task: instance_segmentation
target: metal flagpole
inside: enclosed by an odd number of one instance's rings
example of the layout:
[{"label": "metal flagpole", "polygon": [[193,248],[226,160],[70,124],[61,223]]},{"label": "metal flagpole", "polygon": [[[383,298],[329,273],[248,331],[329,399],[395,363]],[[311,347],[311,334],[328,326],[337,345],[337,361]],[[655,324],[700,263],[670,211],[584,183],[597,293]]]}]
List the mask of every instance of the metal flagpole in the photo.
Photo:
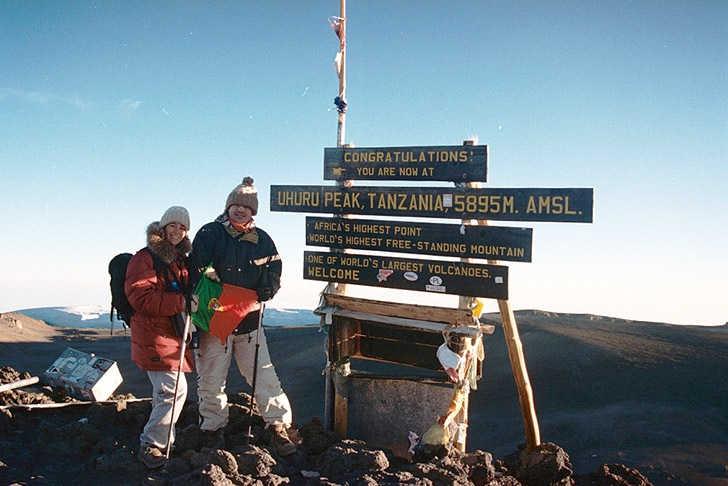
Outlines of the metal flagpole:
[{"label": "metal flagpole", "polygon": [[187,337],[189,333],[191,324],[190,325],[191,317],[190,300],[187,298],[187,314],[185,318],[185,323],[182,338],[180,353],[180,358],[176,376],[173,401],[170,422],[170,426],[168,431],[167,442],[165,449],[165,458],[169,459],[171,447],[171,440],[175,423],[175,415],[177,403],[177,397],[180,378],[181,378],[186,349],[187,343]]},{"label": "metal flagpole", "polygon": [[256,390],[257,374],[259,351],[259,338],[261,331],[263,318],[265,307],[265,302],[260,302],[260,305],[258,321],[255,343],[254,362],[251,388],[251,392],[249,404],[248,423],[248,428],[247,433],[245,436],[245,445],[249,445],[252,437],[253,439],[252,428],[252,424],[253,410]]}]

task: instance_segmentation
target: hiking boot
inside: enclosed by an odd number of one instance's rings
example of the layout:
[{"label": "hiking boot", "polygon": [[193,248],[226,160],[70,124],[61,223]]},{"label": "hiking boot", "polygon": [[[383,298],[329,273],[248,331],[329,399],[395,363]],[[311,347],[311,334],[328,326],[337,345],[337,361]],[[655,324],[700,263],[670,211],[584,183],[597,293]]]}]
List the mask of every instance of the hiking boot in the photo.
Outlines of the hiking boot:
[{"label": "hiking boot", "polygon": [[297,447],[291,440],[288,434],[287,427],[282,424],[271,426],[271,445],[281,457],[284,457],[293,454],[297,451]]},{"label": "hiking boot", "polygon": [[292,425],[286,427],[286,432],[290,441],[297,447],[302,445],[303,441],[297,428]]},{"label": "hiking boot", "polygon": [[138,456],[140,461],[146,466],[151,469],[155,469],[163,466],[166,460],[165,454],[158,448],[152,445],[146,445],[142,444]]},{"label": "hiking boot", "polygon": [[214,431],[202,430],[204,439],[202,447],[207,447],[214,450],[220,450],[224,449],[225,445],[224,434],[224,430],[222,427]]}]

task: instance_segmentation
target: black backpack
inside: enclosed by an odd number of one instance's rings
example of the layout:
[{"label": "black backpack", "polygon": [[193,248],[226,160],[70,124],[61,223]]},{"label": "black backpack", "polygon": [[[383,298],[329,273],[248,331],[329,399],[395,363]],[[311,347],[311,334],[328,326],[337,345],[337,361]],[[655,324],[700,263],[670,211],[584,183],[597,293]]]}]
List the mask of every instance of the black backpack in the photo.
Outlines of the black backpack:
[{"label": "black backpack", "polygon": [[129,327],[130,320],[135,311],[129,302],[125,293],[124,287],[125,283],[127,266],[133,255],[130,253],[122,253],[117,255],[110,261],[108,269],[110,276],[110,286],[112,299],[111,302],[110,317],[111,327],[113,330],[114,309],[116,309],[117,319],[122,321],[125,327]]}]

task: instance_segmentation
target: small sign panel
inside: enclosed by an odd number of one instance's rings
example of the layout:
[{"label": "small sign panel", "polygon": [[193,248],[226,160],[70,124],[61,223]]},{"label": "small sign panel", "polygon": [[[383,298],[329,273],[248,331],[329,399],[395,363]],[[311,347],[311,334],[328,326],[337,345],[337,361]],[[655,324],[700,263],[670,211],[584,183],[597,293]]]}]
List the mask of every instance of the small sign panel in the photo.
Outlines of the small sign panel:
[{"label": "small sign panel", "polygon": [[590,223],[593,218],[593,188],[520,188],[512,189],[455,187],[439,188],[306,186],[282,186],[272,185],[270,205],[272,211],[393,216],[520,221]]},{"label": "small sign panel", "polygon": [[444,224],[415,222],[400,222],[377,220],[326,218],[308,216],[306,220],[306,244],[312,246],[322,246],[331,248],[372,250],[432,255],[525,262],[531,262],[532,237],[533,229],[527,228]]},{"label": "small sign panel", "polygon": [[324,180],[361,180],[420,181],[487,182],[488,146],[461,146],[398,147],[368,148],[339,147],[324,149]]},{"label": "small sign panel", "polygon": [[467,263],[455,261],[438,261],[343,253],[305,251],[304,257],[303,279],[347,283],[368,286],[467,296],[493,298],[503,300],[508,299],[508,266]]}]

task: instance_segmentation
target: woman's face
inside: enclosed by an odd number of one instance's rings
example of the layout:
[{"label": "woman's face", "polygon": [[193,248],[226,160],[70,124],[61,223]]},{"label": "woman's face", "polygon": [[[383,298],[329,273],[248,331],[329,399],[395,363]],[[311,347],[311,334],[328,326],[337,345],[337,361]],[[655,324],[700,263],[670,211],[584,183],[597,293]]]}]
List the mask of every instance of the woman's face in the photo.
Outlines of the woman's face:
[{"label": "woman's face", "polygon": [[187,234],[188,230],[181,223],[173,222],[166,225],[164,229],[165,233],[165,237],[169,243],[173,246],[175,246],[181,242]]},{"label": "woman's face", "polygon": [[252,209],[246,206],[238,205],[231,205],[228,210],[228,216],[231,221],[236,224],[240,225],[248,223],[252,218]]}]

